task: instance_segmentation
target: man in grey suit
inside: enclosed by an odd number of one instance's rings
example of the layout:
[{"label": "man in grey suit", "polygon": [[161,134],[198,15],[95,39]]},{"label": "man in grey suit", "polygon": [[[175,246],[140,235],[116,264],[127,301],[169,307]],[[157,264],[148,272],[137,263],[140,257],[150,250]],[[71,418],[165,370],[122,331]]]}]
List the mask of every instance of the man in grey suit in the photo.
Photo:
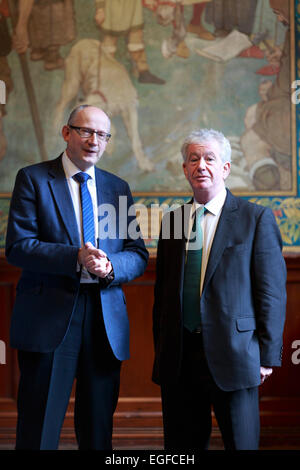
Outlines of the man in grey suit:
[{"label": "man in grey suit", "polygon": [[214,410],[226,449],[258,449],[260,431],[258,397],[258,386],[272,374],[273,367],[281,365],[283,331],[285,318],[286,292],[285,288],[286,268],[282,253],[282,242],[276,222],[271,210],[234,196],[225,187],[225,181],[230,172],[231,149],[229,141],[219,131],[203,129],[189,134],[182,147],[183,169],[194,195],[190,203],[166,214],[163,219],[157,254],[157,274],[153,315],[153,326],[155,349],[153,380],[161,386],[165,443],[166,449],[208,449],[211,430],[211,405]]}]

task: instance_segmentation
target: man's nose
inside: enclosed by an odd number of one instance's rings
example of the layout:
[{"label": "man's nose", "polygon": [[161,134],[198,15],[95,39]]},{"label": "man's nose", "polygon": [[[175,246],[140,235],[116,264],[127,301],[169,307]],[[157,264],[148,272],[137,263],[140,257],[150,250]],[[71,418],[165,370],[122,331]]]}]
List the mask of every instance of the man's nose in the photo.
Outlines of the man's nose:
[{"label": "man's nose", "polygon": [[97,135],[94,131],[93,133],[88,139],[88,143],[92,145],[98,145],[98,140]]},{"label": "man's nose", "polygon": [[205,159],[204,157],[201,157],[198,162],[198,170],[202,170],[206,168],[206,164]]}]

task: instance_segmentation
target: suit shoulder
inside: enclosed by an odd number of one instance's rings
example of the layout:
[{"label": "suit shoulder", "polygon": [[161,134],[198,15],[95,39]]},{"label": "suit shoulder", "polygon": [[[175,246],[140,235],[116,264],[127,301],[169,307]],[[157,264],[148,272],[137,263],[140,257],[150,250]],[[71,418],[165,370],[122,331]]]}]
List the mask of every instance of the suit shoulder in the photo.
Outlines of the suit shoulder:
[{"label": "suit shoulder", "polygon": [[129,186],[127,182],[118,176],[114,174],[102,169],[96,168],[96,171],[103,181],[110,185],[110,187],[116,188],[121,189],[119,188],[129,189]]},{"label": "suit shoulder", "polygon": [[29,165],[24,167],[19,170],[19,173],[22,172],[29,174],[40,174],[44,173],[47,174],[49,170],[53,167],[53,165],[58,163],[60,157],[57,158]]},{"label": "suit shoulder", "polygon": [[231,197],[235,200],[237,204],[239,209],[248,213],[252,213],[254,215],[259,216],[264,212],[268,212],[272,213],[272,211],[269,207],[261,205],[243,198],[231,195]]}]

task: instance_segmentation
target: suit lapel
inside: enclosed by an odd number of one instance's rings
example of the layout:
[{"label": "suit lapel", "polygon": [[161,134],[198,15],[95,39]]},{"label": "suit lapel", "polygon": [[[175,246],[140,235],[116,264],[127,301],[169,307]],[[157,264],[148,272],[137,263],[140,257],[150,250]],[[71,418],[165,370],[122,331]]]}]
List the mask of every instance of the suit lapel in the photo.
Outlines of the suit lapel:
[{"label": "suit lapel", "polygon": [[224,250],[228,246],[228,242],[230,239],[230,235],[232,230],[232,226],[236,223],[235,220],[237,216],[237,209],[238,207],[237,202],[233,195],[227,189],[227,195],[218,224],[211,249],[204,279],[203,289],[203,293],[216,269]]},{"label": "suit lapel", "polygon": [[182,214],[182,231],[183,229],[182,235],[183,233],[182,238],[184,243],[182,247],[182,248],[184,252],[184,256],[186,257],[186,251],[187,243],[189,236],[189,227],[191,212],[193,205],[193,199],[191,199],[188,203],[183,205],[182,208],[183,213]]},{"label": "suit lapel", "polygon": [[180,278],[179,277],[180,295],[181,304],[182,306],[183,287],[184,279],[184,275],[186,256],[186,252],[187,242],[189,234],[189,227],[190,211],[192,210],[193,200],[192,198],[188,203],[181,206],[182,234],[180,239],[176,240],[177,242],[178,251],[172,254],[172,256],[176,256],[179,261],[179,267],[178,271]]},{"label": "suit lapel", "polygon": [[62,154],[58,159],[54,160],[52,168],[49,171],[49,183],[52,193],[61,216],[61,219],[64,225],[70,239],[71,244],[77,246],[81,245],[75,213],[72,200],[62,164]]},{"label": "suit lapel", "polygon": [[[109,188],[110,188],[109,184],[108,179],[103,171],[95,167],[96,190],[97,192],[98,223],[98,230],[99,248],[106,253],[109,251],[109,236],[101,236],[102,227],[101,224],[101,216],[105,217],[100,209],[105,204],[112,204],[117,211],[117,209],[115,206],[116,202],[113,199],[113,195]],[[112,225],[115,221],[112,221]],[[110,226],[113,227],[113,225]]]}]

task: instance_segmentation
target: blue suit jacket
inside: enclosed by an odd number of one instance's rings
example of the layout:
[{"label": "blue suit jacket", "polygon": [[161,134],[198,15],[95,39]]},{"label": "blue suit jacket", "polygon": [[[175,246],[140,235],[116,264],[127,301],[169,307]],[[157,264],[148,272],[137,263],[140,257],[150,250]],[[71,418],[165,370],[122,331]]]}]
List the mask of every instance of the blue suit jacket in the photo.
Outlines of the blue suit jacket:
[{"label": "blue suit jacket", "polygon": [[[15,304],[11,322],[11,346],[20,349],[28,351],[51,352],[61,343],[67,330],[78,293],[80,280],[77,268],[77,258],[80,241],[73,205],[60,157],[54,160],[30,166],[22,169],[18,172],[12,197],[8,223],[6,243],[6,255],[9,262],[22,268],[22,274],[18,284]],[[132,205],[133,201],[128,184],[119,178],[107,172],[95,168],[97,191],[98,207],[105,208],[105,204],[111,204],[116,209],[113,230],[117,235],[113,239],[101,234],[99,248],[106,252],[113,266],[115,276],[113,282],[107,286],[99,289],[106,332],[113,352],[120,361],[129,358],[129,327],[125,299],[121,285],[143,274],[149,257],[137,228],[137,236],[132,238],[127,233],[128,224],[136,222],[134,214],[127,217],[128,208]],[[113,214],[102,213],[106,223]],[[119,196],[123,197],[120,207]],[[122,236],[117,234],[122,231]]]},{"label": "blue suit jacket", "polygon": [[[229,391],[252,387],[260,385],[260,366],[277,366],[281,364],[283,330],[285,318],[286,296],[286,267],[281,251],[282,246],[279,230],[271,210],[236,197],[227,190],[227,196],[219,221],[209,256],[199,308],[204,347],[209,369],[216,383],[221,389]],[[165,233],[170,233],[170,237],[164,239],[161,234],[158,246],[157,261],[157,273],[153,314],[153,325],[155,349],[155,360],[152,379],[157,383],[176,381],[179,373],[182,353],[182,333],[183,329],[182,302],[186,238],[176,235],[174,227],[178,228],[182,223],[182,234],[188,233],[185,226],[189,219],[189,212],[182,207],[164,217],[162,224]]]}]

